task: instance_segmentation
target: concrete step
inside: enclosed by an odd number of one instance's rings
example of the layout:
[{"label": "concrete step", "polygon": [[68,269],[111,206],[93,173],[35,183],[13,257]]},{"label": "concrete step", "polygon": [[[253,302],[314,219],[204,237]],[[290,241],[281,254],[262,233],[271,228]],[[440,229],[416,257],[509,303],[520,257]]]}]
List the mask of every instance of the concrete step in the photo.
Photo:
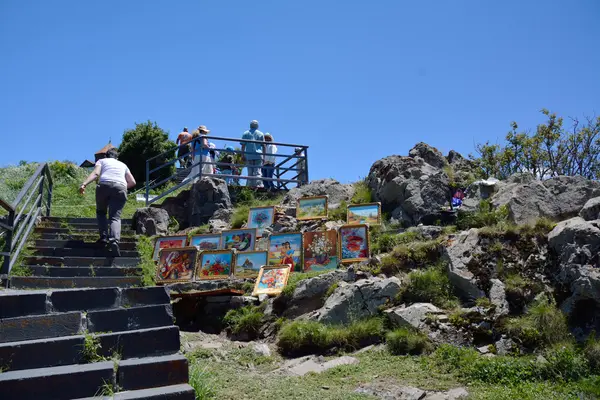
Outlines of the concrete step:
[{"label": "concrete step", "polygon": [[[84,249],[98,249],[103,248],[91,240],[87,242],[82,240],[35,240],[35,248],[42,248],[46,247],[51,248]],[[132,251],[136,250],[136,242],[132,239],[128,239],[128,241],[122,241],[120,244],[120,249],[123,251]]]},{"label": "concrete step", "polygon": [[10,294],[6,294],[0,295],[0,319],[19,317],[29,315],[38,315],[46,313],[46,300],[47,296],[46,293],[26,293]]},{"label": "concrete step", "polygon": [[[0,343],[0,366],[9,371],[48,367],[87,363],[83,352],[85,340],[85,335],[77,335],[55,338],[51,338],[5,343]],[[104,357],[111,358],[116,351],[123,360],[134,358],[170,355],[177,353],[180,349],[179,329],[175,326],[163,327],[94,335],[100,345],[98,355]]]},{"label": "concrete step", "polygon": [[[69,234],[91,236],[98,235],[98,229],[89,227],[90,228],[80,229],[58,228],[54,228],[36,227],[34,230],[35,233],[44,234]],[[121,231],[121,236],[126,237],[132,237],[136,233],[132,230],[126,230]]]},{"label": "concrete step", "polygon": [[142,277],[88,277],[50,277],[28,276],[26,277],[9,277],[10,287],[14,289],[30,289],[55,288],[59,289],[64,288],[97,288],[120,287],[122,288],[142,285]]},{"label": "concrete step", "polygon": [[136,266],[140,263],[140,259],[136,257],[93,257],[71,256],[60,257],[54,256],[29,256],[24,258],[24,265],[31,265],[70,266],[77,266],[81,265],[88,266]]},{"label": "concrete step", "polygon": [[80,365],[72,365],[7,372],[0,374],[0,398],[4,400],[20,399],[37,399],[60,400],[94,396],[100,394],[102,386],[106,383],[112,385],[115,378],[114,365],[112,361]]},{"label": "concrete step", "polygon": [[[60,228],[76,230],[82,229],[85,230],[91,229],[94,230],[98,230],[98,225],[96,221],[76,222],[52,221],[43,221],[39,227],[50,228]],[[131,223],[124,223],[122,220],[121,226],[123,230],[131,230]]]},{"label": "concrete step", "polygon": [[139,276],[142,272],[142,268],[130,267],[91,267],[89,266],[85,267],[81,266],[71,267],[60,267],[38,266],[30,266],[29,268],[34,276],[61,277],[81,277],[85,276],[89,277],[100,276]]},{"label": "concrete step", "polygon": [[105,397],[96,397],[84,399],[77,399],[80,400],[136,400],[140,399],[157,400],[195,400],[196,397],[194,389],[188,384],[182,384],[178,385],[166,386],[148,389],[120,392],[113,395],[115,396]]},{"label": "concrete step", "polygon": [[[78,223],[88,223],[88,224],[97,222],[96,218],[69,217],[43,217],[41,221],[55,222]],[[121,219],[122,224],[132,224],[132,219]]]},{"label": "concrete step", "polygon": [[160,305],[146,306],[123,309],[115,309],[99,311],[90,311],[87,315],[87,328],[89,332],[115,332],[169,326],[173,326],[173,317],[170,303],[169,305]]},{"label": "concrete step", "polygon": [[[82,241],[88,243],[94,243],[98,238],[98,234],[90,235],[91,234],[83,235],[74,233],[72,234],[66,234],[44,233],[38,233],[34,235],[36,240],[65,241]],[[120,242],[121,244],[126,243],[136,243],[136,238],[133,236],[122,236]]]},{"label": "concrete step", "polygon": [[135,390],[179,384],[184,384],[188,382],[188,363],[186,358],[180,354],[173,355],[136,359],[122,360],[119,364],[117,382],[121,390]]},{"label": "concrete step", "polygon": [[[29,249],[33,255],[45,257],[111,257],[110,249],[106,248],[65,248],[61,247],[57,248],[49,247],[39,247],[29,247]],[[120,248],[121,257],[130,257],[135,258],[139,257],[139,253],[134,250],[126,250]]]},{"label": "concrete step", "polygon": [[83,329],[83,315],[79,312],[72,312],[68,313],[38,315],[12,318],[8,318],[0,320],[0,343],[14,342],[28,340],[57,337],[73,335],[81,333]]}]

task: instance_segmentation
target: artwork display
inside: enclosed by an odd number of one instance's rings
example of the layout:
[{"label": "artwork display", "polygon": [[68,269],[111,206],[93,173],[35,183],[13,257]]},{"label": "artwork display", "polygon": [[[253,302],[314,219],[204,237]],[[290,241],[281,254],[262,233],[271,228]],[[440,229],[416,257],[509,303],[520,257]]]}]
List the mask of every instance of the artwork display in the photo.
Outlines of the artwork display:
[{"label": "artwork display", "polygon": [[337,231],[332,230],[321,232],[305,232],[303,235],[304,272],[330,270],[338,268],[338,246]]},{"label": "artwork display", "polygon": [[160,237],[156,239],[153,257],[154,260],[157,261],[159,257],[159,253],[160,249],[177,248],[182,248],[186,246],[187,236],[166,236],[164,237]]},{"label": "artwork display", "polygon": [[314,197],[299,198],[296,213],[298,220],[305,220],[320,219],[327,218],[328,212],[328,200],[327,196],[318,196]]},{"label": "artwork display", "polygon": [[369,257],[369,249],[368,226],[365,224],[357,224],[353,225],[345,225],[339,228],[339,245],[342,263],[366,261]]},{"label": "artwork display", "polygon": [[282,233],[280,234],[274,234],[270,236],[269,251],[269,265],[278,265],[282,264],[287,265],[291,265],[293,271],[300,272],[303,270],[302,257],[302,253],[303,249],[302,244],[302,233]]},{"label": "artwork display", "polygon": [[164,248],[159,250],[159,258],[156,273],[156,282],[159,283],[184,282],[192,280],[195,268],[198,249],[195,247],[182,247],[180,248]]},{"label": "artwork display", "polygon": [[223,231],[221,234],[221,245],[222,249],[228,250],[233,249],[239,252],[250,251],[255,250],[256,233],[256,229],[254,228],[252,229],[243,229]]},{"label": "artwork display", "polygon": [[347,211],[347,224],[362,224],[377,225],[381,224],[381,203],[367,203],[369,204],[352,205],[348,206]]},{"label": "artwork display", "polygon": [[254,296],[261,294],[275,295],[280,294],[287,283],[291,268],[286,265],[277,265],[273,266],[265,266],[260,269],[255,285],[253,293]]},{"label": "artwork display", "polygon": [[200,254],[199,260],[200,260],[196,270],[196,280],[207,280],[228,278],[232,272],[232,265],[234,265],[235,259],[234,252],[231,250],[219,250],[215,251],[205,251]]},{"label": "artwork display", "polygon": [[257,228],[257,237],[262,237],[265,228],[272,226],[274,222],[275,206],[270,206],[268,207],[264,207],[250,208],[249,212],[248,223],[248,228]]},{"label": "artwork display", "polygon": [[255,251],[251,252],[237,253],[235,259],[234,277],[241,278],[256,277],[259,272],[261,267],[267,265],[268,253],[267,251]]},{"label": "artwork display", "polygon": [[221,234],[203,234],[201,235],[195,235],[190,237],[189,245],[197,247],[201,251],[220,250]]}]

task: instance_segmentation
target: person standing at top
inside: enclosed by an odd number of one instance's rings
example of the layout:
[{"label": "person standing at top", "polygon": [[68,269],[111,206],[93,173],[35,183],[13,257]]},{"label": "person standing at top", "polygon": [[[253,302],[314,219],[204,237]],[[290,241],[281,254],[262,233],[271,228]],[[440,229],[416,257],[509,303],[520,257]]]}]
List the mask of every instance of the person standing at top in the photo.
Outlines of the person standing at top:
[{"label": "person standing at top", "polygon": [[120,252],[119,245],[121,233],[121,213],[127,200],[127,189],[135,187],[136,182],[127,165],[117,159],[118,154],[116,149],[110,149],[106,154],[106,158],[98,160],[91,173],[82,184],[79,189],[81,195],[85,194],[85,188],[99,176],[99,183],[96,189],[96,212],[100,237],[97,242],[103,246],[109,245],[112,256],[120,256]]},{"label": "person standing at top", "polygon": [[189,144],[192,140],[192,135],[188,132],[188,128],[184,127],[182,132],[177,137],[176,143],[179,147],[177,156],[178,156],[180,167],[185,168],[188,166],[189,162],[190,144]]},{"label": "person standing at top", "polygon": [[203,175],[213,173],[210,157],[208,140],[206,136],[211,131],[201,124],[193,133],[193,150],[192,155],[193,159],[191,172],[188,175],[183,181],[184,183],[196,177],[200,174],[200,165],[202,165],[202,169],[201,171]]},{"label": "person standing at top", "polygon": [[[265,153],[264,134],[258,130],[259,125],[258,121],[254,120],[250,124],[250,129],[243,134],[242,139],[263,142],[263,144],[257,143],[253,143],[241,142],[242,160],[245,161],[248,171],[248,176],[259,178],[261,177],[261,169],[263,161],[263,154]],[[249,178],[246,183],[247,186],[256,187],[262,187],[262,183],[260,179],[255,179]]]},{"label": "person standing at top", "polygon": [[[264,157],[264,161],[262,169],[262,174],[263,178],[273,178],[275,164],[276,160],[277,146],[271,143],[273,142],[273,136],[269,133],[264,133],[265,144],[266,142]],[[274,190],[275,186],[274,182],[270,180],[263,180],[264,187],[270,190]]]}]

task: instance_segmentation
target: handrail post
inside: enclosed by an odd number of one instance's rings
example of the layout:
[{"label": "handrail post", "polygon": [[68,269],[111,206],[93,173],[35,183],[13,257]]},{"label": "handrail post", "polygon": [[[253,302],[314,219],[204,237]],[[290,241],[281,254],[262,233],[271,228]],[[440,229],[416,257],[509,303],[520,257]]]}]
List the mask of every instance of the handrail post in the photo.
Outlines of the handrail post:
[{"label": "handrail post", "polygon": [[[4,253],[7,255],[4,255],[2,268],[1,266],[0,270],[0,275],[8,275],[9,273],[11,256],[12,246],[12,242],[13,230],[7,230],[6,239],[5,237]],[[7,225],[14,228],[14,224],[15,210],[10,210],[8,216],[7,221]]]},{"label": "handrail post", "polygon": [[302,176],[304,180],[302,183],[302,184],[307,183],[309,182],[308,171],[308,148],[304,148],[304,159],[303,172]]},{"label": "handrail post", "polygon": [[145,202],[147,208],[149,204],[149,195],[150,187],[149,160],[146,160],[146,195]]},{"label": "handrail post", "polygon": [[43,179],[48,181],[47,205],[46,214],[47,217],[50,217],[51,213],[52,191],[53,193],[53,182],[51,178],[51,173],[49,168],[48,166],[46,170],[47,176]]}]

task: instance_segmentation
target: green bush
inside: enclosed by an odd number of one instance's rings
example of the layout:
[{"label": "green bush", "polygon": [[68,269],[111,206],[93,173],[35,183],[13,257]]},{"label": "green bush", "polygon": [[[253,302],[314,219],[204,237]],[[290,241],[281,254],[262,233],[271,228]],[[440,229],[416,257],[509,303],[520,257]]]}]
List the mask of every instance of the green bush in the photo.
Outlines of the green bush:
[{"label": "green bush", "polygon": [[567,344],[556,345],[544,352],[544,357],[546,361],[538,365],[538,373],[540,379],[565,382],[570,381],[576,381],[582,379],[590,374],[590,366],[584,354],[576,349],[572,343],[565,343]]},{"label": "green bush", "polygon": [[263,322],[264,310],[262,306],[246,306],[238,309],[229,310],[224,317],[223,322],[233,334],[245,334],[252,338],[256,338]]},{"label": "green bush", "polygon": [[495,209],[489,200],[482,200],[478,206],[478,209],[474,212],[470,212],[458,211],[457,228],[460,230],[467,230],[471,228],[479,228],[487,226],[493,226],[501,223],[505,223],[508,219],[508,209],[505,205]]},{"label": "green bush", "polygon": [[586,341],[583,352],[591,368],[595,373],[600,374],[600,341],[596,337],[595,332],[590,335]]},{"label": "green bush", "polygon": [[361,180],[353,184],[354,189],[354,193],[350,203],[354,204],[363,204],[373,202],[374,200],[371,189],[370,189],[365,180]]},{"label": "green bush", "polygon": [[154,248],[153,239],[143,235],[139,235],[137,238],[137,249],[140,255],[140,264],[138,265],[142,270],[142,281],[144,286],[154,286],[156,277],[156,264],[153,258],[154,252]]},{"label": "green bush", "polygon": [[418,355],[430,351],[433,346],[426,335],[420,332],[416,332],[405,328],[400,328],[388,333],[386,336],[386,344],[390,353],[397,355]]},{"label": "green bush", "polygon": [[423,239],[421,235],[417,232],[413,231],[408,231],[398,234],[388,233],[384,233],[372,235],[371,240],[371,250],[373,254],[386,253],[391,251],[397,246],[401,244],[407,244],[419,241]]},{"label": "green bush", "polygon": [[403,286],[399,295],[398,300],[404,303],[413,303],[422,302],[431,303],[440,307],[448,308],[457,303],[457,298],[453,293],[453,289],[445,270],[442,266],[436,266],[423,270],[414,270],[409,273],[407,281]]},{"label": "green bush", "polygon": [[[389,255],[383,259],[380,268],[381,272],[387,275],[394,275],[403,270],[419,268],[438,262],[441,256],[442,239],[402,243],[395,247]],[[411,236],[402,236],[401,240]]]},{"label": "green bush", "polygon": [[328,212],[328,219],[331,221],[342,221],[346,222],[347,220],[347,209],[348,205],[346,201],[341,201],[339,207],[338,207],[334,209],[329,209]]}]

